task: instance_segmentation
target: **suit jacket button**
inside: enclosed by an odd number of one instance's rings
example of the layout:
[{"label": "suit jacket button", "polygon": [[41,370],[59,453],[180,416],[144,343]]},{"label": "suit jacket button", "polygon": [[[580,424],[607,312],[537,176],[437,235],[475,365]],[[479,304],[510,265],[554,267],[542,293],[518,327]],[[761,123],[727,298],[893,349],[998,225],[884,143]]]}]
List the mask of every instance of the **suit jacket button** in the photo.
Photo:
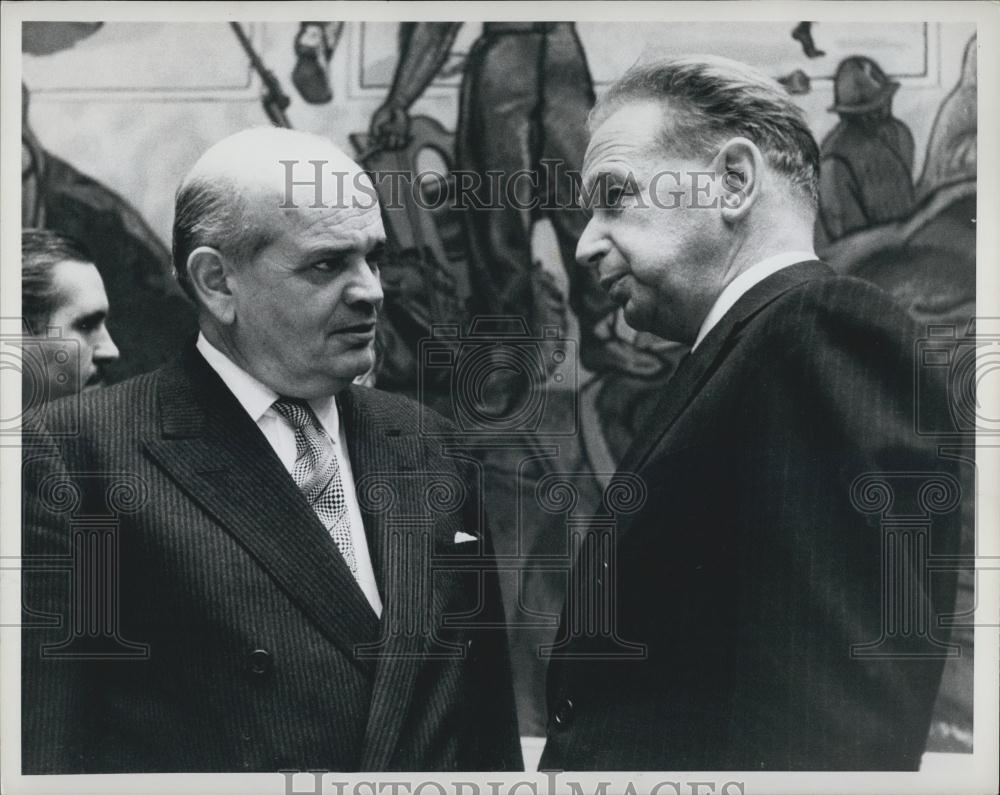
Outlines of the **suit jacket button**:
[{"label": "suit jacket button", "polygon": [[252,674],[259,676],[263,676],[267,674],[272,670],[273,664],[273,659],[271,653],[265,649],[256,649],[249,654],[249,669]]},{"label": "suit jacket button", "polygon": [[555,725],[560,728],[566,728],[572,721],[574,713],[574,705],[571,699],[566,698],[557,704],[553,714],[553,721]]}]

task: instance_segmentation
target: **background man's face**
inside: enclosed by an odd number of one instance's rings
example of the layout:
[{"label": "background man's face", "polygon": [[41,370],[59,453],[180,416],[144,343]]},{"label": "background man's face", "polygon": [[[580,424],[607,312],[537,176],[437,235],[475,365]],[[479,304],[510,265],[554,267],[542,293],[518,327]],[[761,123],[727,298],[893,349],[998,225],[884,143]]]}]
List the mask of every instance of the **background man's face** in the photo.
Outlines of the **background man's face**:
[{"label": "background man's face", "polygon": [[592,217],[578,243],[577,258],[582,265],[596,267],[601,284],[613,300],[623,307],[624,318],[633,328],[650,331],[668,339],[691,343],[721,286],[721,254],[725,237],[718,210],[710,206],[718,196],[705,162],[665,155],[656,136],[664,128],[665,108],[652,102],[628,103],[614,112],[595,130],[588,147],[582,175],[584,187],[589,190],[602,179],[607,179],[608,206],[595,205]]},{"label": "background man's face", "polygon": [[303,203],[296,209],[279,209],[280,195],[261,195],[255,199],[261,221],[271,226],[273,241],[249,262],[235,265],[232,288],[236,319],[231,328],[232,344],[246,370],[280,394],[308,399],[335,393],[375,365],[375,323],[383,298],[377,265],[385,239],[380,210],[372,196],[347,190],[331,207],[314,209]]},{"label": "background man's face", "polygon": [[[109,306],[102,279],[96,267],[90,263],[65,261],[53,266],[52,281],[57,297],[56,307],[48,319],[48,326],[58,331],[59,337],[47,337],[45,330],[40,330],[38,341],[44,358],[43,373],[25,371],[23,387],[26,392],[24,402],[55,398],[96,388],[104,384],[104,368],[119,357],[119,352],[105,325]],[[43,384],[31,383],[31,378],[44,378]]]}]

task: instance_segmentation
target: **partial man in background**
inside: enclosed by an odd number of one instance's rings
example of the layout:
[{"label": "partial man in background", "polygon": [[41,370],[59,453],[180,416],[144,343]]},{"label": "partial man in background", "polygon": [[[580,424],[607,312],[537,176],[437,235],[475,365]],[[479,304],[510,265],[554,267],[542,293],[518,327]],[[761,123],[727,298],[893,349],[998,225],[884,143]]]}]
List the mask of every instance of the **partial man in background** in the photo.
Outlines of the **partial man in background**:
[{"label": "partial man in background", "polygon": [[[602,190],[577,251],[579,261],[592,268],[631,326],[692,346],[663,393],[649,428],[626,453],[619,470],[625,488],[638,477],[648,495],[643,506],[619,517],[612,542],[584,545],[574,578],[582,592],[571,592],[548,678],[549,728],[542,769],[657,770],[915,770],[920,766],[947,648],[936,619],[950,611],[956,593],[953,574],[929,577],[925,555],[958,553],[960,484],[928,438],[917,434],[915,326],[887,294],[867,282],[837,276],[812,253],[820,153],[800,110],[777,84],[740,63],[700,55],[636,67],[611,87],[592,112],[583,176],[585,191]],[[927,389],[918,408],[933,420],[945,417],[940,391]],[[579,615],[593,605],[605,606],[601,615]],[[892,521],[899,516],[921,517],[902,527]],[[907,605],[905,614],[888,612],[886,604]],[[614,511],[613,482],[604,507]]]},{"label": "partial man in background", "polygon": [[[207,150],[185,178],[177,194],[173,259],[181,283],[198,306],[200,334],[173,364],[73,402],[49,403],[26,456],[23,481],[25,557],[86,555],[95,532],[115,565],[97,573],[78,563],[72,575],[26,571],[24,605],[29,613],[64,619],[57,624],[25,626],[22,638],[22,744],[24,773],[511,770],[522,766],[500,595],[475,472],[428,440],[454,430],[436,414],[419,420],[417,403],[351,382],[374,365],[375,326],[383,299],[378,264],[386,235],[369,177],[327,139],[270,127],[236,133]],[[312,182],[289,192],[283,164],[325,162],[321,204]],[[82,591],[108,607],[96,613],[75,597]],[[74,521],[77,515],[112,517],[102,527]]]},{"label": "partial man in background", "polygon": [[[108,328],[120,343],[122,356],[109,365],[107,373],[109,384],[153,369],[174,358],[185,342],[197,332],[195,309],[171,276],[170,252],[128,200],[82,171],[78,167],[60,158],[44,147],[29,123],[30,92],[22,82],[22,227],[48,229],[83,243],[102,277],[114,313]],[[37,27],[58,30],[60,23],[33,23]]]},{"label": "partial man in background", "polygon": [[108,300],[102,279],[88,252],[75,240],[51,231],[26,229],[22,233],[22,317],[29,344],[23,346],[22,369],[22,405],[35,406],[52,399],[93,389],[105,384],[106,369],[119,358],[119,351],[106,326],[109,310]]}]

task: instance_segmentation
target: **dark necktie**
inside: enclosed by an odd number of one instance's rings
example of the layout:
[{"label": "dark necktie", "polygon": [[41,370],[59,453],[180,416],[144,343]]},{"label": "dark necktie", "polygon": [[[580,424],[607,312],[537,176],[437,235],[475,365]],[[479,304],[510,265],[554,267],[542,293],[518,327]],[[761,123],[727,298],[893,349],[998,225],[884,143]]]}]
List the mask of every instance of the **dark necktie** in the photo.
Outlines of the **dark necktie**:
[{"label": "dark necktie", "polygon": [[292,472],[293,479],[332,537],[353,575],[357,578],[357,565],[352,538],[350,520],[347,512],[342,479],[333,441],[323,429],[309,405],[304,401],[288,398],[281,398],[273,403],[274,410],[287,420],[295,430],[296,459]]}]

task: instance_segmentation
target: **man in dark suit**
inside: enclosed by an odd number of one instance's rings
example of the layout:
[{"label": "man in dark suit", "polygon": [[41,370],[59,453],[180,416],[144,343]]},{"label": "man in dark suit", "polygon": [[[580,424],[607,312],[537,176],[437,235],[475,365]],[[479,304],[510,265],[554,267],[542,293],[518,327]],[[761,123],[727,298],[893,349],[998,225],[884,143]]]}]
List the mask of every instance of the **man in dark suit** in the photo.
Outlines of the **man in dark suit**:
[{"label": "man in dark suit", "polygon": [[416,403],[351,383],[374,366],[374,329],[382,298],[377,265],[385,235],[371,184],[356,164],[325,139],[286,130],[258,128],[226,138],[201,156],[178,190],[174,235],[175,266],[182,284],[198,305],[201,334],[174,364],[74,402],[55,401],[25,431],[24,500],[23,767],[27,774],[202,771],[515,769],[522,765],[501,608],[475,473],[428,442],[421,432],[448,433],[444,419],[419,420]]},{"label": "man in dark suit", "polygon": [[[689,58],[637,67],[609,89],[591,116],[591,137],[583,173],[584,194],[602,197],[578,246],[577,259],[592,266],[631,326],[693,346],[673,377],[647,432],[625,453],[616,482],[646,496],[632,513],[619,513],[611,544],[584,544],[550,666],[548,685],[549,729],[541,768],[701,770],[916,769],[920,763],[944,656],[952,652],[935,633],[954,596],[954,576],[928,574],[927,557],[958,550],[958,479],[916,431],[914,331],[907,316],[882,291],[863,281],[838,277],[811,253],[819,152],[800,112],[777,85],[735,61]],[[604,507],[615,512],[614,481]],[[582,615],[591,604],[605,607],[600,615]]]}]

